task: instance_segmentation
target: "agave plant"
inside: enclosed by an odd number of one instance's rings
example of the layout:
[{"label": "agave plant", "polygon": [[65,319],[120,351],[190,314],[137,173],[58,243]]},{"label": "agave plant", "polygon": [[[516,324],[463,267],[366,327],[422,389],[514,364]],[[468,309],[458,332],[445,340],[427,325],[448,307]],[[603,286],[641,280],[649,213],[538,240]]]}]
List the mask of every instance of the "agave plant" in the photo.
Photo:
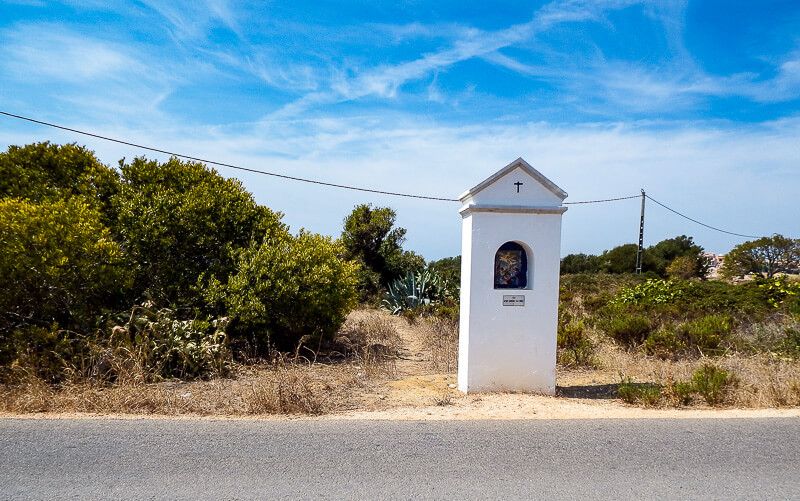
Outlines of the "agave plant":
[{"label": "agave plant", "polygon": [[404,277],[400,278],[389,284],[386,296],[382,302],[383,307],[393,314],[398,314],[406,310],[412,309],[440,301],[443,289],[442,281],[438,274],[427,268],[415,274],[409,271]]}]

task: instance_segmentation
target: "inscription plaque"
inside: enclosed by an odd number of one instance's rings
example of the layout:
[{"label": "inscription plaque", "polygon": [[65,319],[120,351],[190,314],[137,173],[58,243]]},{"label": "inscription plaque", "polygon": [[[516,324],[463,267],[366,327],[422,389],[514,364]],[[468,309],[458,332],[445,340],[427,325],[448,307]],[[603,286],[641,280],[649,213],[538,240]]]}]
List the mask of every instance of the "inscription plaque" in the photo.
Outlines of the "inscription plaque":
[{"label": "inscription plaque", "polygon": [[525,306],[525,295],[503,295],[503,306]]}]

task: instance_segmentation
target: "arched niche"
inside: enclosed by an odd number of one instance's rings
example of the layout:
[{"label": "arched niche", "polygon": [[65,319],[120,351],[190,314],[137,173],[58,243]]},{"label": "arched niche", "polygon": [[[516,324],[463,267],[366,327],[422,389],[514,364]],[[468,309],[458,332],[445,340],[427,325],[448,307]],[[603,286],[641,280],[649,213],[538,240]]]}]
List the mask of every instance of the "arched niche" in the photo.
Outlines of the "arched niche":
[{"label": "arched niche", "polygon": [[495,254],[494,263],[494,289],[529,289],[530,276],[529,275],[529,254],[525,247],[519,243],[513,241],[509,241],[500,246]]}]

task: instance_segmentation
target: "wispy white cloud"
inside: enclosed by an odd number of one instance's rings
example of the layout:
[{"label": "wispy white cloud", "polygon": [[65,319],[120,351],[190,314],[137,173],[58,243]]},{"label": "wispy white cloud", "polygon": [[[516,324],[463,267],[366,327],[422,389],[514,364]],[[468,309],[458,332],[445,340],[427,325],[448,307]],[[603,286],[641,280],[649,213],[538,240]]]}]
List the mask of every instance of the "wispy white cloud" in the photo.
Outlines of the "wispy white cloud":
[{"label": "wispy white cloud", "polygon": [[39,88],[43,89],[27,107],[50,103],[51,107],[68,105],[76,110],[72,115],[91,116],[113,121],[131,120],[135,123],[145,122],[154,116],[161,116],[160,105],[180,81],[178,76],[153,63],[153,58],[133,46],[92,38],[56,25],[31,24],[14,26],[0,33],[0,68],[5,75],[5,87]]},{"label": "wispy white cloud", "polygon": [[39,79],[53,79],[63,82],[80,82],[90,79],[112,80],[124,78],[130,73],[144,73],[142,65],[128,54],[127,49],[105,42],[86,38],[53,25],[24,25],[8,31],[3,36],[4,43],[0,51],[3,55],[3,64],[11,74],[24,78]]},{"label": "wispy white cloud", "polygon": [[239,36],[242,35],[235,9],[232,8],[227,0],[140,0],[146,5],[165,19],[169,24],[172,34],[179,40],[186,40],[190,41],[205,38],[212,27],[223,26]]},{"label": "wispy white cloud", "polygon": [[[597,2],[567,0],[553,2],[539,9],[529,21],[491,32],[458,25],[447,31],[449,43],[442,48],[422,54],[417,58],[397,63],[385,63],[367,67],[354,66],[332,69],[325,74],[317,74],[313,85],[305,85],[306,93],[277,112],[274,117],[297,116],[310,108],[366,99],[394,100],[404,91],[407,84],[427,79],[459,63],[473,59],[480,59],[528,78],[534,78],[556,90],[562,105],[568,108],[578,103],[581,108],[600,115],[618,116],[622,113],[640,113],[688,110],[703,106],[708,98],[737,96],[757,102],[778,102],[797,99],[800,95],[800,59],[795,52],[776,65],[774,76],[743,73],[716,75],[705,72],[684,44],[686,1],[670,3],[616,0]],[[614,58],[601,52],[583,55],[560,52],[558,47],[548,46],[540,36],[552,28],[567,23],[606,23],[607,12],[638,5],[642,14],[656,20],[662,29],[669,51],[663,64],[651,64]],[[382,28],[396,37],[431,37],[437,30],[419,23]],[[540,61],[534,64],[513,57],[504,52],[509,48],[521,49]],[[437,102],[448,102],[443,90],[432,95],[429,87],[423,87],[428,96],[434,95]],[[272,85],[278,85],[282,78],[267,80]]]},{"label": "wispy white cloud", "polygon": [[[275,116],[284,116],[299,112],[311,105],[355,100],[366,97],[395,98],[403,84],[425,78],[434,72],[445,69],[455,64],[475,58],[488,57],[498,59],[503,56],[492,55],[501,49],[529,40],[536,34],[558,24],[583,21],[598,18],[606,9],[616,9],[635,4],[640,2],[628,0],[582,1],[568,0],[549,3],[534,14],[531,20],[496,31],[486,31],[475,29],[459,30],[459,36],[446,48],[425,54],[418,58],[396,64],[383,64],[363,70],[340,72],[331,84],[329,92],[317,92],[304,96],[279,111]],[[419,25],[401,27],[411,33],[428,33]]]}]

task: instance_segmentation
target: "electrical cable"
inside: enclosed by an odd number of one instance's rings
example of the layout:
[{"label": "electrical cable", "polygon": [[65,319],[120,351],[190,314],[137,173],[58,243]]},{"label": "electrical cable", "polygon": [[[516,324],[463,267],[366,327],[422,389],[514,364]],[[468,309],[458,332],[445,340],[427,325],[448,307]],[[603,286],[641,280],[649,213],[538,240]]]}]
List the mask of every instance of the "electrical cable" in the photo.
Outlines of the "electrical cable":
[{"label": "electrical cable", "polygon": [[705,227],[716,231],[728,234],[745,238],[751,238],[756,239],[761,237],[752,235],[748,235],[729,231],[718,228],[707,224],[692,218],[676,210],[671,208],[648,195],[643,195],[648,199],[659,205],[664,208],[688,220]]},{"label": "electrical cable", "polygon": [[614,198],[594,200],[581,201],[565,202],[561,202],[565,205],[589,204],[610,202],[630,199],[639,198],[642,196],[640,195],[632,195],[630,196],[626,196]]},{"label": "electrical cable", "polygon": [[[9,117],[103,140],[194,161],[254,173],[295,181],[357,191],[409,198],[453,202],[459,202],[458,199],[387,191],[328,182],[282,174],[215,161],[131,142],[80,130],[0,110],[0,114]],[[678,215],[698,224],[714,230],[733,235],[749,238],[759,238],[753,236],[736,233],[720,229],[706,224],[691,218],[659,202],[646,194],[647,198]],[[613,198],[581,201],[563,202],[564,205],[571,205],[604,203],[639,198],[640,194]]]},{"label": "electrical cable", "polygon": [[440,201],[457,202],[457,199],[393,192],[334,183],[287,175],[220,162],[210,160],[135,143],[75,129],[3,111],[0,111],[2,115],[50,127],[133,147],[199,162],[244,171],[296,181],[338,188],[393,196]]},{"label": "electrical cable", "polygon": [[[91,137],[107,141],[168,155],[218,166],[290,180],[338,188],[393,196],[451,202],[460,202],[458,199],[394,192],[333,183],[287,175],[210,160],[135,143],[68,127],[0,110],[0,114],[13,118]],[[596,200],[564,202],[564,205],[593,204],[638,198],[639,195]]]}]

